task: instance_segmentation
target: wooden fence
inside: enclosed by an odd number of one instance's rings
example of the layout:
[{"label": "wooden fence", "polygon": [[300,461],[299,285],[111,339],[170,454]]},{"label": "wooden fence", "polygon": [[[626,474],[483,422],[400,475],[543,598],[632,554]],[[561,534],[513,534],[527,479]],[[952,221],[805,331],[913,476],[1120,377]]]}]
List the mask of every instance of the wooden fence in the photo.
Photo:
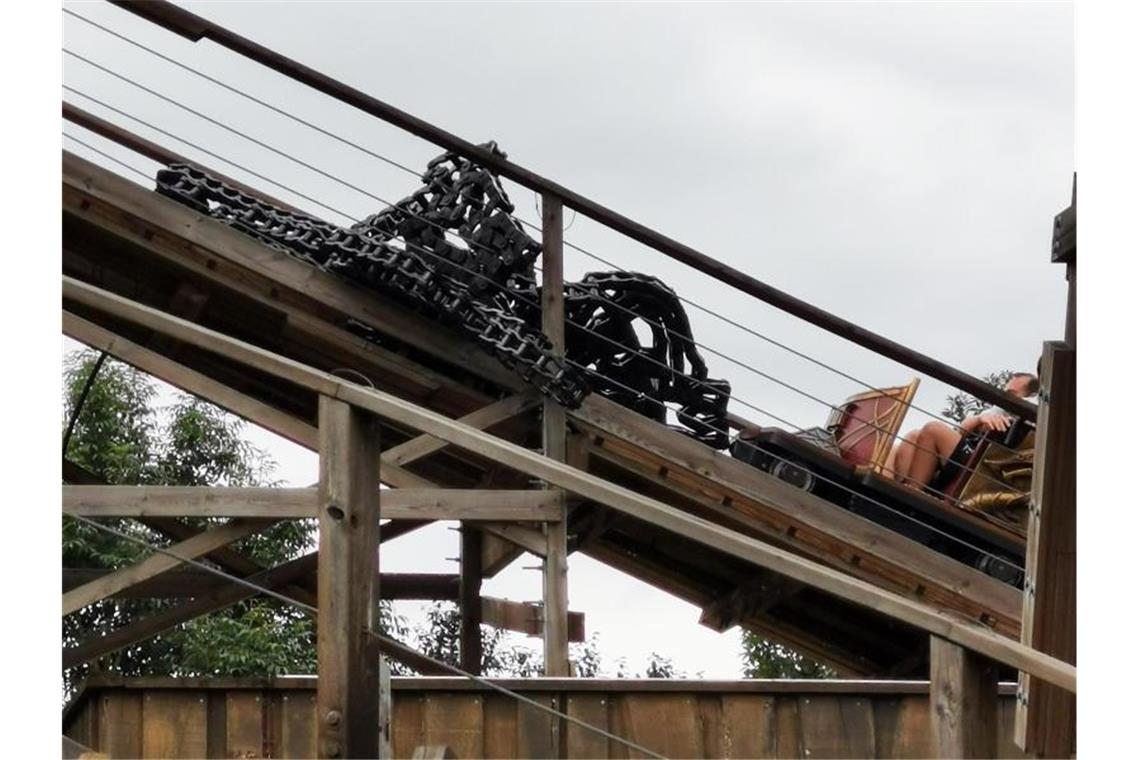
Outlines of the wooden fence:
[{"label": "wooden fence", "polygon": [[[497,682],[671,758],[924,758],[933,755],[927,682],[906,681],[729,681],[530,679]],[[64,735],[112,757],[301,758],[317,755],[316,678],[289,677],[274,679],[141,679],[91,682],[64,714]],[[392,678],[391,756],[408,759],[418,746],[447,745],[458,758],[629,758],[629,749],[575,725],[552,727],[548,716],[510,698],[453,678]],[[1024,757],[1013,742],[1014,685],[1002,684],[998,705],[998,757]]]}]

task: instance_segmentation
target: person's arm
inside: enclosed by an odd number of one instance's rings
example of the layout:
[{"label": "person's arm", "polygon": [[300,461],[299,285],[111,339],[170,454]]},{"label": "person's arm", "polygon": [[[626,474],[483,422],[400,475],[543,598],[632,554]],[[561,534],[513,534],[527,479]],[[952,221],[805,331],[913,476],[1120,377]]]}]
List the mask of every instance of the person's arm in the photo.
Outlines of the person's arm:
[{"label": "person's arm", "polygon": [[963,434],[978,432],[988,432],[992,431],[1003,432],[1007,430],[1013,422],[1013,418],[1005,414],[988,412],[979,415],[975,415],[965,418],[960,426]]}]

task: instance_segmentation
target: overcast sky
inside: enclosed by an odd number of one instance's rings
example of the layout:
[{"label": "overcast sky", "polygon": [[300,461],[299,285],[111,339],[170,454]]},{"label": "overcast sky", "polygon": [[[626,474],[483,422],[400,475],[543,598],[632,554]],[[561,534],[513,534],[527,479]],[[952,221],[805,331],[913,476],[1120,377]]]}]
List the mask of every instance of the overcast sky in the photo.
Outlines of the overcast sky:
[{"label": "overcast sky", "polygon": [[[1043,341],[1061,336],[1065,298],[1063,271],[1048,263],[1052,216],[1069,204],[1073,159],[1073,11],[1068,3],[757,4],[743,5],[243,3],[182,4],[235,31],[473,141],[496,140],[513,160],[787,292],[975,375],[1007,368],[1033,370]],[[409,175],[213,86],[65,14],[65,47],[392,202],[418,185]],[[587,630],[599,633],[607,667],[621,657],[641,670],[651,649],[672,657],[682,670],[714,677],[739,676],[737,633],[718,635],[697,625],[698,610],[579,555],[570,559],[570,607],[586,612]],[[65,84],[347,213],[345,218],[68,91],[66,99],[338,224],[362,217],[384,204],[310,172],[65,54]],[[65,4],[67,8],[416,170],[441,150],[207,43],[191,44],[101,2]],[[876,386],[905,383],[914,373],[800,322],[580,217],[565,238],[624,267],[660,276],[682,295]],[[860,389],[856,384],[690,308],[696,340],[821,398],[837,401]],[[823,423],[828,409],[707,352],[710,374],[733,382],[736,412],[763,424],[776,424],[756,407],[803,427]],[[386,545],[381,561],[388,571],[454,571],[457,542],[445,525],[435,525]],[[525,558],[485,585],[486,594],[536,600],[542,593],[535,559]],[[308,485],[316,476],[315,457],[257,430],[250,437],[270,448],[289,484]],[[156,165],[67,124],[65,130],[153,176]],[[925,377],[915,404],[938,412],[949,389]],[[520,217],[537,222],[533,193],[507,182]],[[605,268],[568,249],[567,277]],[[123,171],[68,140],[73,151]],[[925,421],[912,411],[907,427]]]}]

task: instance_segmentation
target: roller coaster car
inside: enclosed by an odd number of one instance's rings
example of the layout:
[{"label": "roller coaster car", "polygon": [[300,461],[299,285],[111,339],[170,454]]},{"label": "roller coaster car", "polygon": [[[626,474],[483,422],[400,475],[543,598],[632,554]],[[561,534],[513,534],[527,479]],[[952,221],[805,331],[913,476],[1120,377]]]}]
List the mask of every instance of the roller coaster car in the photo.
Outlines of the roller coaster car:
[{"label": "roller coaster car", "polygon": [[732,443],[731,455],[800,488],[1019,588],[1024,580],[1025,531],[1034,439],[1032,424],[1019,420],[1003,434],[968,434],[936,475],[928,493],[903,486],[884,472],[886,461],[919,383],[917,378],[906,385],[869,391],[854,395],[835,408],[824,427],[795,433],[773,428],[760,428]]}]

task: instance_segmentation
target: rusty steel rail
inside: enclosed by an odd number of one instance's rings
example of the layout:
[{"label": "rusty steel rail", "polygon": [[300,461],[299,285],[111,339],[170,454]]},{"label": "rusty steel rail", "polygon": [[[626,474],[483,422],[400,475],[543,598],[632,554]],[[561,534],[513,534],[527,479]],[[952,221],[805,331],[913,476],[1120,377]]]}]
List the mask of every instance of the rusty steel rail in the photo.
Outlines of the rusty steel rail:
[{"label": "rusty steel rail", "polygon": [[531,190],[556,197],[567,207],[759,300],[876,353],[971,394],[1027,420],[1036,421],[1037,407],[1021,398],[1015,397],[947,364],[866,329],[778,289],[610,209],[528,169],[492,153],[460,137],[315,70],[165,0],[134,2],[107,0],[113,4],[193,42],[206,39],[355,108],[446,149],[477,162]]}]

